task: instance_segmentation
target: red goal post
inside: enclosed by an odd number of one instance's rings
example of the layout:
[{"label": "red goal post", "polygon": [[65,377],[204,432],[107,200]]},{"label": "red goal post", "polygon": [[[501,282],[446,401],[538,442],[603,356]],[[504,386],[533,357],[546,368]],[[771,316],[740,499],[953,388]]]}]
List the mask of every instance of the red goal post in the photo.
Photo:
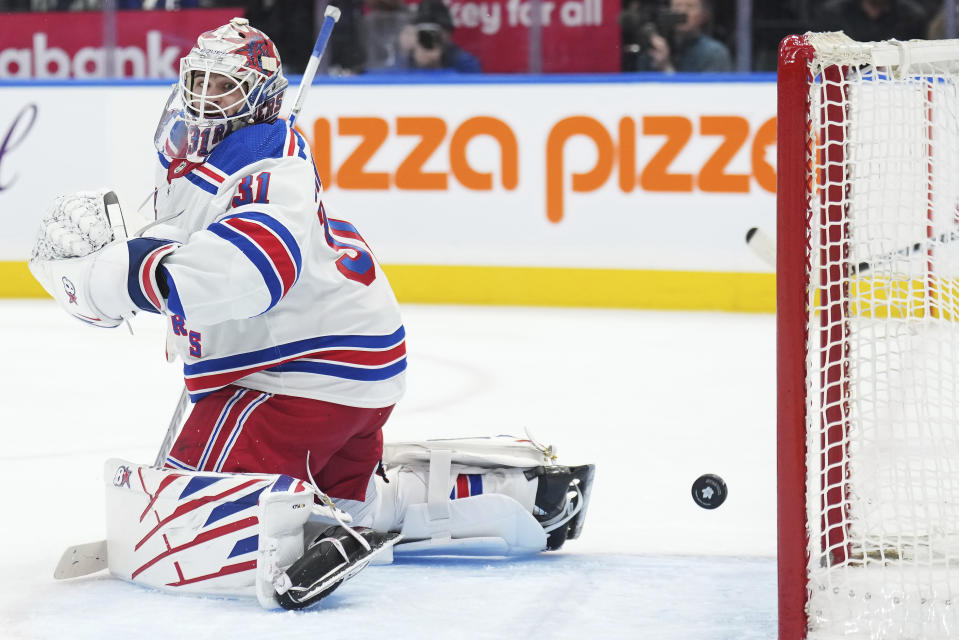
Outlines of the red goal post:
[{"label": "red goal post", "polygon": [[959,637],[959,241],[959,83],[959,41],[855,42],[839,32],[786,37],[780,48],[778,73],[777,302],[779,627],[781,639],[846,637],[923,638]]}]

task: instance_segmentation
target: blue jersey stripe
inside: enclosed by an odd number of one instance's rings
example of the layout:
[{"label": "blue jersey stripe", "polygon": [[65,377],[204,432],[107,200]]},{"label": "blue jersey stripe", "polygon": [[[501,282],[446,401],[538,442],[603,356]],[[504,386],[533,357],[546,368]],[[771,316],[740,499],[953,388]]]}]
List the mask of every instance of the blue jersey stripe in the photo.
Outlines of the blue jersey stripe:
[{"label": "blue jersey stripe", "polygon": [[161,264],[160,269],[157,275],[158,279],[161,277],[165,278],[169,292],[167,300],[167,307],[170,312],[184,319],[186,318],[175,283],[167,268]]},{"label": "blue jersey stripe", "polygon": [[307,157],[305,150],[307,145],[303,137],[294,129],[292,134],[295,136],[296,142],[297,155],[306,161]]},{"label": "blue jersey stripe", "polygon": [[275,306],[279,301],[283,293],[283,287],[279,277],[275,271],[272,263],[262,249],[245,236],[223,224],[215,223],[210,225],[207,229],[237,247],[258,269],[270,293],[271,299],[267,310]]},{"label": "blue jersey stripe", "polygon": [[224,463],[231,453],[234,445],[248,418],[252,411],[272,396],[263,392],[260,397],[251,402],[244,410],[230,434],[227,442],[224,446],[214,467],[214,471],[221,471]]},{"label": "blue jersey stripe", "polygon": [[244,127],[229,134],[213,150],[207,160],[207,164],[228,175],[232,175],[247,166],[264,159],[285,157],[288,123],[284,120],[278,120],[272,123],[261,123],[254,126]]},{"label": "blue jersey stripe", "polygon": [[186,470],[195,471],[195,468],[171,456],[166,457],[166,464],[173,467],[182,469]]},{"label": "blue jersey stripe", "polygon": [[[211,183],[196,175],[192,171],[182,176],[195,185],[208,192],[215,195],[217,193],[219,186]],[[161,164],[165,169],[169,169],[170,163],[162,153],[158,152],[158,157]]]},{"label": "blue jersey stripe", "polygon": [[182,176],[195,185],[211,194],[216,194],[218,190],[218,186],[213,184],[190,172]]},{"label": "blue jersey stripe", "polygon": [[391,378],[405,370],[407,366],[406,357],[388,366],[380,368],[363,368],[306,360],[296,360],[265,369],[265,371],[278,372],[293,372],[318,374],[360,381],[379,381]]},{"label": "blue jersey stripe", "polygon": [[405,339],[405,328],[401,326],[390,335],[342,335],[326,336],[306,339],[249,352],[205,360],[196,363],[184,365],[184,373],[187,377],[231,369],[248,367],[274,360],[281,360],[328,348],[385,349],[395,346]]},{"label": "blue jersey stripe", "polygon": [[359,233],[355,226],[348,222],[341,220],[327,218],[327,223],[330,229],[338,231],[343,231],[359,235]]},{"label": "blue jersey stripe", "polygon": [[160,313],[147,298],[143,291],[139,272],[141,264],[152,252],[161,247],[173,243],[169,240],[153,238],[133,238],[127,241],[128,255],[128,271],[127,292],[133,302],[137,305],[139,309],[153,313]]},{"label": "blue jersey stripe", "polygon": [[197,464],[197,468],[201,469],[205,467],[210,453],[219,435],[220,430],[225,420],[228,416],[233,407],[247,391],[240,389],[235,392],[221,410],[210,436],[207,438],[207,442],[203,452]]},{"label": "blue jersey stripe", "polygon": [[267,227],[279,237],[290,253],[296,267],[298,279],[302,264],[302,255],[296,240],[287,227],[274,218],[262,212],[245,212],[222,217],[221,221],[233,218],[245,219],[257,222]]}]

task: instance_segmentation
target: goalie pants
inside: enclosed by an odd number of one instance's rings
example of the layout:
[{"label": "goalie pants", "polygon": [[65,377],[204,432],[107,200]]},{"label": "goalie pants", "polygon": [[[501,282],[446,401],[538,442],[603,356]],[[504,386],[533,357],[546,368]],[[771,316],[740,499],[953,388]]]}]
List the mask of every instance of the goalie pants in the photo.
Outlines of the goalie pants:
[{"label": "goalie pants", "polygon": [[310,471],[320,489],[335,498],[363,501],[371,473],[380,461],[383,451],[382,428],[394,408],[358,408],[311,399],[267,393],[232,385],[203,397],[194,406],[166,461],[165,467],[202,471],[267,473],[286,474],[296,478],[305,478],[308,452]]}]

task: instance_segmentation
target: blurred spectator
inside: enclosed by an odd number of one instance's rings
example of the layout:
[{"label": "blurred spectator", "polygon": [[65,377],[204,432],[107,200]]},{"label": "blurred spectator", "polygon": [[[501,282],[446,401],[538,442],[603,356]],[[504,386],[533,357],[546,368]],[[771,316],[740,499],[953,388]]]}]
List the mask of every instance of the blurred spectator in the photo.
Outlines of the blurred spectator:
[{"label": "blurred spectator", "polygon": [[244,16],[250,21],[251,26],[270,34],[280,53],[284,70],[288,74],[301,74],[304,70],[311,54],[315,40],[314,23],[314,13],[315,3],[311,0],[246,0],[235,4],[245,6]]},{"label": "blurred spectator", "polygon": [[[339,76],[360,74],[364,71],[366,60],[363,28],[363,0],[333,0],[328,3],[340,9],[341,15],[336,27],[333,31],[329,42],[328,69],[330,74]],[[311,37],[315,42],[315,37],[319,30],[319,24]]]},{"label": "blurred spectator", "polygon": [[413,13],[403,0],[366,0],[367,11],[363,17],[363,28],[366,51],[366,70],[373,71],[404,66],[405,62],[402,62],[409,53],[409,49],[403,50],[400,45],[400,34],[412,23]]},{"label": "blurred spectator", "polygon": [[884,40],[892,38],[903,40],[925,37],[927,16],[922,7],[914,0],[829,0],[822,7],[816,18],[815,31],[843,31],[852,39],[863,42]]},{"label": "blurred spectator", "polygon": [[621,67],[623,71],[637,71],[637,60],[643,49],[642,43],[643,37],[644,17],[641,0],[624,0],[622,10],[618,18],[621,34]]},{"label": "blurred spectator", "polygon": [[801,34],[810,30],[813,20],[814,10],[821,4],[821,0],[784,0],[778,3],[755,3],[752,15],[752,71],[776,71],[778,61],[778,51],[781,40],[788,34]]},{"label": "blurred spectator", "polygon": [[405,54],[398,61],[398,65],[393,69],[422,70],[444,70],[465,73],[481,73],[481,67],[477,58],[459,47],[452,41],[451,35],[454,28],[449,8],[440,0],[422,0],[417,7],[411,24],[402,30],[399,35],[399,50]]},{"label": "blurred spectator", "polygon": [[710,0],[670,0],[668,4],[661,0],[632,0],[624,10],[621,20],[624,42],[633,55],[623,59],[623,69],[628,71],[697,72],[720,72],[733,70],[730,50],[723,44],[706,33],[712,18],[712,6]]},{"label": "blurred spectator", "polygon": [[[946,24],[945,3],[934,13],[927,26],[927,30],[925,36],[928,39],[941,39],[949,37],[946,33]],[[959,3],[956,4],[956,14],[957,24],[959,24]],[[951,37],[957,37],[954,33]]]}]

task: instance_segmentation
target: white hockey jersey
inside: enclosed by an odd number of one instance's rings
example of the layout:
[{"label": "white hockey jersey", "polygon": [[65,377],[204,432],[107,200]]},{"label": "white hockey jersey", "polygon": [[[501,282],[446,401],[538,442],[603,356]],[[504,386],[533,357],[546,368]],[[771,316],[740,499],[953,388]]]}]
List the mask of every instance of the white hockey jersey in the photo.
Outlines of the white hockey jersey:
[{"label": "white hockey jersey", "polygon": [[155,205],[158,224],[146,230],[147,237],[130,241],[131,270],[129,292],[140,308],[169,315],[168,342],[183,361],[186,384],[193,400],[232,383],[260,391],[311,398],[358,407],[385,407],[398,401],[404,392],[406,362],[405,333],[394,294],[378,263],[355,227],[347,221],[328,216],[321,199],[322,189],[306,141],[283,120],[249,126],[226,136],[204,164],[194,165],[158,153]]}]

